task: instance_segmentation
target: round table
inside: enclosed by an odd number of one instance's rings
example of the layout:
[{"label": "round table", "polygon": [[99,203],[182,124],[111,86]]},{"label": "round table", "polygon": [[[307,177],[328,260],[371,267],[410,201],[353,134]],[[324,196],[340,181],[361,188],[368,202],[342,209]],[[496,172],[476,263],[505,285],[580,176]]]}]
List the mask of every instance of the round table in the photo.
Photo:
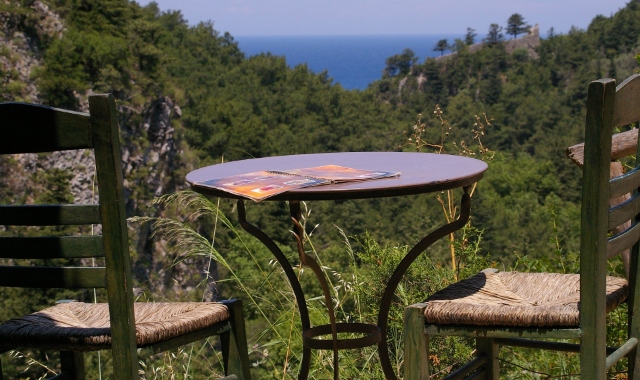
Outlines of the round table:
[{"label": "round table", "polygon": [[[377,344],[382,367],[388,379],[396,379],[389,357],[386,336],[389,310],[394,293],[402,277],[412,262],[434,242],[462,228],[468,220],[470,212],[470,196],[467,189],[482,178],[488,166],[485,162],[468,157],[439,154],[398,152],[347,152],[278,156],[236,161],[204,167],[188,174],[186,178],[193,190],[207,196],[238,199],[238,217],[243,228],[263,243],[272,253],[283,269],[292,287],[300,312],[303,335],[303,356],[299,379],[306,379],[310,370],[310,349],[329,349],[334,351],[334,378],[338,379],[338,350],[363,347]],[[302,243],[304,232],[301,223],[300,201],[360,199],[412,195],[447,190],[464,188],[459,218],[431,232],[411,249],[396,268],[387,285],[381,301],[377,325],[354,323],[336,323],[332,302],[325,274],[315,260],[305,252]],[[270,237],[246,220],[244,198],[221,190],[201,185],[205,181],[265,170],[278,171],[315,167],[324,165],[338,165],[351,168],[376,171],[399,172],[400,176],[381,179],[316,186],[287,191],[269,198],[263,201],[289,201],[298,251],[302,263],[314,271],[322,287],[331,324],[311,327],[304,294],[291,264]],[[360,333],[363,337],[351,339],[338,339],[337,334],[343,332]],[[331,334],[332,340],[320,340],[316,337]]]}]

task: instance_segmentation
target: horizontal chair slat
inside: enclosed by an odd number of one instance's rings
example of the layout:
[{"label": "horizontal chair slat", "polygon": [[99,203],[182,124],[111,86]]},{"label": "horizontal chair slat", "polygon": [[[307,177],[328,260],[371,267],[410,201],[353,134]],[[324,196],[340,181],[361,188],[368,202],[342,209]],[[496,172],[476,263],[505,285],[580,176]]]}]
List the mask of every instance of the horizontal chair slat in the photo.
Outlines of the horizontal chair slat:
[{"label": "horizontal chair slat", "polygon": [[31,205],[9,206],[0,206],[0,225],[42,226],[59,225],[72,225],[101,224],[99,205]]},{"label": "horizontal chair slat", "polygon": [[[501,345],[507,346],[529,348],[546,350],[568,352],[580,352],[580,344],[535,340],[531,339],[513,338],[496,338],[494,343]],[[607,347],[606,351],[608,355],[613,353],[620,348],[618,347]]]},{"label": "horizontal chair slat", "polygon": [[89,114],[54,109],[50,107],[17,103],[5,103],[0,105],[0,110],[3,116],[0,126],[3,136],[0,140],[0,154],[23,153],[34,153],[87,148],[92,148],[91,131],[89,124]]},{"label": "horizontal chair slat", "polygon": [[11,287],[40,288],[104,288],[106,285],[106,273],[104,267],[38,267],[16,266],[0,266],[0,286]]},{"label": "horizontal chair slat", "polygon": [[578,328],[565,328],[561,329],[547,328],[533,328],[507,327],[496,328],[494,327],[449,325],[424,325],[423,334],[438,336],[459,336],[473,338],[481,337],[484,338],[526,338],[549,339],[573,339],[582,337],[582,331]]},{"label": "horizontal chair slat", "polygon": [[640,101],[640,75],[635,74],[618,85],[616,91],[616,101],[614,105],[613,126],[614,128],[634,123],[640,120],[640,108],[637,106]]},{"label": "horizontal chair slat", "polygon": [[212,326],[211,326],[182,335],[175,338],[163,341],[150,345],[144,347],[138,348],[138,354],[140,358],[144,358],[169,350],[174,349],[189,343],[209,337],[213,335],[219,335],[226,331],[230,331],[232,328],[231,322],[225,321]]},{"label": "horizontal chair slat", "polygon": [[621,176],[614,178],[610,180],[609,193],[609,197],[612,198],[624,195],[632,192],[640,187],[640,169],[637,168]]},{"label": "horizontal chair slat", "polygon": [[610,230],[621,225],[630,220],[633,220],[640,212],[640,196],[636,195],[628,200],[614,207],[609,210],[609,222],[608,229]]},{"label": "horizontal chair slat", "polygon": [[0,258],[29,259],[79,258],[104,257],[104,249],[102,236],[65,236],[63,237],[0,237]]},{"label": "horizontal chair slat", "polygon": [[481,356],[477,357],[467,363],[446,377],[445,376],[445,380],[462,380],[469,377],[466,377],[476,370],[484,365],[488,360],[485,354]]},{"label": "horizontal chair slat", "polygon": [[609,239],[607,243],[607,257],[611,257],[623,251],[628,248],[632,247],[640,238],[640,224],[636,223],[632,227],[617,235]]},{"label": "horizontal chair slat", "polygon": [[638,340],[632,337],[615,351],[606,358],[606,367],[607,369],[611,368],[614,364],[622,358],[628,355],[638,344]]}]

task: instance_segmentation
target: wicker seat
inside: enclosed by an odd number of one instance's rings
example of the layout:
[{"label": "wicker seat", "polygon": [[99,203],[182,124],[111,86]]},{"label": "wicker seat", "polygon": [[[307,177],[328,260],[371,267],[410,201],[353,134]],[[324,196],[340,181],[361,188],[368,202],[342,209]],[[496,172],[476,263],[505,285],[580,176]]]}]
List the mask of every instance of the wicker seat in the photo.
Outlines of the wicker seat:
[{"label": "wicker seat", "polygon": [[[435,293],[424,302],[408,306],[405,310],[404,337],[404,379],[429,379],[429,336],[461,336],[474,338],[476,342],[476,357],[449,375],[446,379],[478,378],[499,380],[498,348],[503,345],[574,352],[580,352],[580,379],[605,379],[609,368],[622,358],[628,356],[629,379],[640,379],[640,352],[637,347],[640,336],[640,284],[637,280],[640,231],[640,160],[628,155],[638,157],[638,132],[624,132],[613,136],[614,129],[640,122],[640,75],[633,75],[617,87],[614,79],[603,79],[589,83],[585,137],[580,152],[574,151],[569,154],[573,161],[583,166],[580,243],[580,274],[530,273],[498,273],[494,270],[487,270]],[[620,347],[606,347],[607,314],[623,302],[628,303],[629,325],[627,339]],[[607,260],[621,255],[627,279],[607,276]],[[631,168],[625,174],[618,159],[623,158]],[[552,341],[559,339],[576,339],[580,344]]]},{"label": "wicker seat", "polygon": [[[89,97],[90,114],[80,113],[25,103],[0,103],[0,154],[36,153],[82,149],[92,150],[95,158],[99,204],[50,204],[42,205],[0,204],[0,225],[6,226],[0,239],[0,287],[87,289],[106,288],[107,303],[60,302],[53,306],[17,319],[12,319],[0,324],[0,353],[22,348],[60,350],[61,373],[55,379],[85,379],[83,352],[111,348],[114,377],[119,380],[139,379],[139,358],[148,356],[216,335],[220,337],[224,370],[227,378],[246,379],[250,378],[248,354],[241,300],[231,300],[218,303],[134,303],[125,204],[121,156],[115,99],[112,95],[94,95]],[[13,226],[29,226],[29,236],[21,236]],[[101,235],[93,235],[91,225],[101,225]],[[85,226],[72,231],[66,230],[67,226]],[[56,233],[52,234],[49,226],[55,226]]]},{"label": "wicker seat", "polygon": [[[424,314],[426,323],[445,325],[455,324],[462,325],[492,326],[545,327],[579,327],[580,275],[574,274],[500,272],[486,271],[456,283],[434,294],[427,299]],[[610,312],[627,298],[628,288],[626,279],[608,276],[607,282],[606,311]]]},{"label": "wicker seat", "polygon": [[[0,325],[0,346],[8,346],[57,350],[90,351],[111,348],[111,336],[108,303],[65,302],[16,319],[9,320]],[[134,302],[136,340],[137,348],[165,341],[230,320],[231,314],[227,306],[221,303],[178,302],[174,303],[158,302]]]}]

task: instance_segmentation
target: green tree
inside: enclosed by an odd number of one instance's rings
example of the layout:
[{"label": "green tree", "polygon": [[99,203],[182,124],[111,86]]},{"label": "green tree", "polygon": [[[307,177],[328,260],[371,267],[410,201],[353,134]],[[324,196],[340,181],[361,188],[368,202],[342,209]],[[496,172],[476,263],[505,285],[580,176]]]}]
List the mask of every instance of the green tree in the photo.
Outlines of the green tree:
[{"label": "green tree", "polygon": [[468,27],[467,30],[464,41],[467,45],[473,45],[475,42],[475,37],[478,35],[475,33],[475,29]]},{"label": "green tree", "polygon": [[399,73],[400,74],[408,74],[412,66],[417,62],[418,58],[412,50],[407,48],[408,49],[404,49],[402,54],[397,55],[387,58],[386,63],[386,67],[384,71],[385,76],[394,76]]},{"label": "green tree", "polygon": [[443,56],[444,51],[450,48],[448,43],[447,39],[443,39],[439,40],[433,49],[433,51],[439,51]]},{"label": "green tree", "polygon": [[455,52],[460,52],[466,49],[467,49],[467,45],[464,40],[457,38],[456,38],[454,42],[449,48],[451,50]]},{"label": "green tree", "polygon": [[503,28],[501,27],[497,24],[494,23],[490,25],[488,34],[484,41],[485,42],[489,44],[496,44],[503,41],[504,37],[502,33]]},{"label": "green tree", "polygon": [[514,39],[520,34],[527,33],[531,25],[527,25],[522,15],[517,13],[513,13],[509,18],[507,22],[507,26],[506,30],[507,34],[512,35]]},{"label": "green tree", "polygon": [[547,34],[547,38],[549,38],[547,39],[554,38],[556,35],[554,27],[552,27],[548,30]]}]

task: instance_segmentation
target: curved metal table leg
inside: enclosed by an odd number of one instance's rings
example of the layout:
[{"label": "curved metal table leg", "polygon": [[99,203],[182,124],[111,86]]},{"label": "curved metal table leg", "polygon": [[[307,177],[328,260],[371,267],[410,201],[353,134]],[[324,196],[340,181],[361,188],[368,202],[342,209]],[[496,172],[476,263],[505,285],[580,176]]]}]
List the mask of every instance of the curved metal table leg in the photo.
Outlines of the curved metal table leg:
[{"label": "curved metal table leg", "polygon": [[[304,331],[311,329],[308,310],[302,289],[293,268],[283,253],[273,240],[257,227],[247,222],[245,206],[243,200],[238,200],[237,205],[239,221],[243,229],[263,243],[272,253],[282,268],[293,290],[300,314],[302,329]],[[309,374],[311,354],[311,348],[307,347],[303,347],[303,353],[298,379],[303,380],[307,379]]]},{"label": "curved metal table leg", "polygon": [[[375,345],[381,340],[381,333],[379,327],[371,324],[357,323],[336,323],[335,310],[327,276],[316,260],[305,252],[303,243],[305,234],[304,228],[300,222],[301,218],[300,201],[290,201],[290,212],[294,226],[294,234],[300,259],[303,264],[311,268],[321,286],[330,320],[330,324],[311,327],[303,331],[303,346],[314,349],[333,350],[333,376],[335,380],[339,379],[339,350],[359,348]],[[361,334],[361,337],[344,339],[338,339],[338,333],[352,333]],[[331,340],[315,339],[324,335],[331,335]]]},{"label": "curved metal table leg", "polygon": [[[360,323],[336,323],[336,317],[329,284],[325,273],[315,259],[304,251],[303,245],[305,233],[304,228],[300,222],[301,218],[300,205],[299,201],[290,201],[290,213],[294,226],[293,230],[301,263],[311,268],[321,285],[329,315],[330,324],[311,327],[307,305],[298,279],[290,263],[279,248],[264,232],[247,222],[244,201],[238,200],[238,212],[240,224],[245,230],[258,239],[269,249],[282,267],[295,295],[301,317],[302,326],[303,354],[300,371],[298,379],[307,379],[310,367],[310,349],[333,350],[334,370],[334,379],[339,379],[339,361],[338,350],[360,348],[375,345],[379,343],[382,337],[380,328],[376,325]],[[338,339],[338,333],[350,333],[361,334],[363,337],[344,339]],[[331,340],[316,338],[331,334]]]},{"label": "curved metal table leg", "polygon": [[392,300],[398,285],[407,270],[419,255],[438,240],[464,227],[468,220],[470,215],[470,203],[469,187],[465,187],[461,202],[461,213],[458,219],[433,231],[414,246],[401,261],[390,278],[381,301],[378,317],[378,325],[381,331],[382,338],[378,344],[378,351],[381,363],[386,379],[397,379],[396,375],[392,366],[388,350],[387,337],[388,317]]},{"label": "curved metal table leg", "polygon": [[[324,273],[316,261],[304,251],[303,243],[305,234],[304,227],[300,224],[301,216],[300,204],[299,201],[290,201],[290,213],[294,226],[294,235],[296,240],[298,253],[302,264],[309,266],[312,270],[320,282],[325,299],[326,306],[328,310],[330,321],[332,340],[332,345],[334,364],[334,379],[338,379],[339,367],[338,362],[337,329],[333,304],[327,281]],[[308,329],[303,329],[303,334],[307,335]],[[302,344],[306,347],[308,345]]]},{"label": "curved metal table leg", "polygon": [[[301,286],[290,263],[276,244],[261,230],[247,222],[244,201],[238,200],[238,213],[240,224],[245,230],[264,244],[272,253],[282,268],[293,290],[300,313],[303,335],[303,353],[298,380],[307,379],[309,374],[311,349],[317,349],[332,350],[334,354],[334,379],[338,379],[338,350],[364,347],[377,344],[381,364],[386,378],[395,380],[396,376],[390,361],[387,342],[388,317],[392,300],[398,285],[404,274],[417,257],[436,241],[464,227],[470,216],[470,197],[468,193],[469,187],[465,187],[461,203],[461,213],[458,219],[446,225],[439,228],[424,238],[411,249],[399,264],[390,278],[381,301],[377,326],[355,323],[336,323],[333,304],[326,277],[321,268],[313,258],[305,253],[303,245],[304,230],[299,221],[301,218],[299,201],[290,201],[290,212],[294,226],[294,233],[301,262],[311,268],[321,284],[329,314],[330,324],[326,325],[311,327],[308,310]],[[360,333],[366,335],[361,338],[339,340],[337,334],[341,332]],[[332,340],[316,340],[314,337],[331,334]]]}]

